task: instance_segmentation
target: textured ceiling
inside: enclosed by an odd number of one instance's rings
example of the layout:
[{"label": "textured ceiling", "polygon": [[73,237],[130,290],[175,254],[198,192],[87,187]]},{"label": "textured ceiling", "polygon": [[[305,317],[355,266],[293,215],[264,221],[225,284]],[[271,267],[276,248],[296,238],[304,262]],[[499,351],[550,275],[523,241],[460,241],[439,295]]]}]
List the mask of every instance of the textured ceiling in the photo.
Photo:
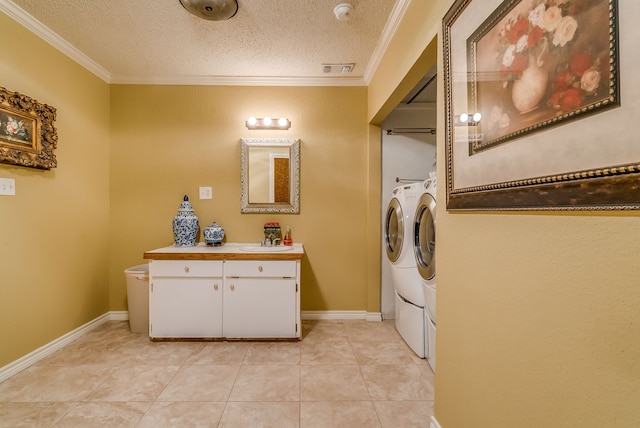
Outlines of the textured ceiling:
[{"label": "textured ceiling", "polygon": [[[207,21],[192,15],[176,0],[0,0],[0,9],[110,83],[197,83],[232,84],[323,84],[362,85],[368,82],[409,0],[351,0],[354,9],[348,21],[338,21],[333,13],[334,7],[343,0],[238,0],[239,10],[235,17],[225,21]],[[322,63],[356,63],[350,74],[327,75],[323,73]]]}]

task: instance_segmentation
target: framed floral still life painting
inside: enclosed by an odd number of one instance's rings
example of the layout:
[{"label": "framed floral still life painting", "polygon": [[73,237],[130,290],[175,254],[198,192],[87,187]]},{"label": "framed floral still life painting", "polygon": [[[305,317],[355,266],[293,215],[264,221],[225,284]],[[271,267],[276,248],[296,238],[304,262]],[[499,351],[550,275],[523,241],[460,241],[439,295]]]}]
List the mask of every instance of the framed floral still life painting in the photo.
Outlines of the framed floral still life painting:
[{"label": "framed floral still life painting", "polygon": [[485,120],[478,123],[483,139],[470,144],[470,150],[475,153],[508,141],[522,134],[565,120],[575,119],[584,114],[615,105],[619,102],[616,81],[617,68],[611,14],[609,0],[534,1],[520,0],[507,0],[472,34],[467,43],[470,94],[474,113],[480,112]]},{"label": "framed floral still life painting", "polygon": [[40,103],[25,95],[9,91],[0,86],[0,162],[4,163],[49,170],[57,166],[54,150],[57,145],[57,133],[54,123],[56,115],[56,108]]},{"label": "framed floral still life painting", "polygon": [[[620,86],[618,5],[616,0],[457,0],[443,19],[447,168],[447,209],[452,210],[590,209],[640,209],[639,175],[640,150],[638,144],[622,141],[609,145],[602,143],[611,138],[612,117],[620,117]],[[632,108],[625,110],[623,116],[632,117],[638,113]],[[637,37],[637,30],[629,28],[630,36]],[[609,126],[609,134],[602,133]]]}]

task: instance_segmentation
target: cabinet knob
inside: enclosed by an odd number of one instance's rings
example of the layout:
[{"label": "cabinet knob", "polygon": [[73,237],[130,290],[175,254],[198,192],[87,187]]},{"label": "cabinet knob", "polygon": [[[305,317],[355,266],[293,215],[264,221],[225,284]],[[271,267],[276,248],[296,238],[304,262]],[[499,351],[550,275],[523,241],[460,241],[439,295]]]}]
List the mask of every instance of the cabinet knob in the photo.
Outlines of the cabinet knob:
[{"label": "cabinet knob", "polygon": [[230,290],[233,291],[235,290],[235,287],[232,283],[230,286]]},{"label": "cabinet knob", "polygon": [[258,269],[259,272],[263,272],[263,267],[261,266],[259,266]]},{"label": "cabinet knob", "polygon": [[190,269],[187,265],[184,269],[185,273],[189,273]]},{"label": "cabinet knob", "polygon": [[214,284],[214,288],[213,286],[214,290],[216,290],[217,291],[219,287],[219,285],[218,284]]}]

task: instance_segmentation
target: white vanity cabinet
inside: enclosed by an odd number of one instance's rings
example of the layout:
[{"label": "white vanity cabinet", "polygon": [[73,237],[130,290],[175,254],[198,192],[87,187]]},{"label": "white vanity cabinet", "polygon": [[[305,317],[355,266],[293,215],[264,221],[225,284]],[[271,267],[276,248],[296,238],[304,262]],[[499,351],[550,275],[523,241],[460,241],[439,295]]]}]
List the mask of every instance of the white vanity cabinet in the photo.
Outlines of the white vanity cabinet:
[{"label": "white vanity cabinet", "polygon": [[225,337],[232,338],[290,338],[299,337],[298,285],[299,281],[297,265],[297,261],[268,261],[264,260],[238,261],[225,261],[224,274],[223,328]]},{"label": "white vanity cabinet", "polygon": [[152,260],[149,267],[150,280],[149,287],[149,333],[151,338],[189,338],[222,337],[222,311],[223,261],[183,260]]},{"label": "white vanity cabinet", "polygon": [[145,252],[144,258],[150,259],[149,277],[149,334],[151,339],[301,339],[300,315],[300,266],[304,251],[301,244],[294,244],[293,248],[286,251],[261,251],[257,254],[246,250],[247,245],[227,244],[222,247],[206,247],[201,245],[188,248],[167,247]]}]

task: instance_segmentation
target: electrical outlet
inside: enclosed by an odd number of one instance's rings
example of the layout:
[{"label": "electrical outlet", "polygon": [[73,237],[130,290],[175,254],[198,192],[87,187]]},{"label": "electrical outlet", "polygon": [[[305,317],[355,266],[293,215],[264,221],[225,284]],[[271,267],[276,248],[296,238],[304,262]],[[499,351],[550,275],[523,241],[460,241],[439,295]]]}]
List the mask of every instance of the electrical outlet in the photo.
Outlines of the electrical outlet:
[{"label": "electrical outlet", "polygon": [[212,199],[212,187],[200,187],[199,190],[199,199]]},{"label": "electrical outlet", "polygon": [[15,195],[15,179],[9,178],[0,178],[0,195]]}]

